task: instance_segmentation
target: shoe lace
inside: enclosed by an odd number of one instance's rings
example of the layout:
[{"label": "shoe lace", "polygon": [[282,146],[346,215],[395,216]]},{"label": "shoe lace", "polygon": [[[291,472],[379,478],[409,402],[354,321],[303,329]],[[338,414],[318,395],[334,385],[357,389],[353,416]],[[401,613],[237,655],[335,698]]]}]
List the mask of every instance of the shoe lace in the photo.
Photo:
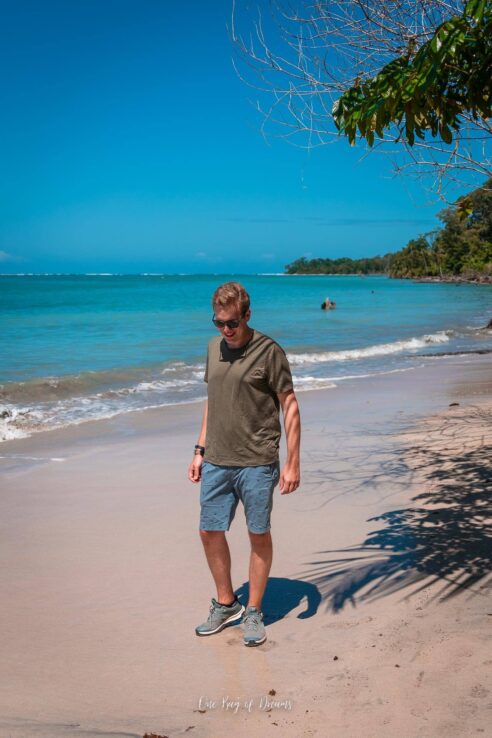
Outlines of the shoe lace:
[{"label": "shoe lace", "polygon": [[213,620],[218,608],[213,604],[211,604],[209,608],[209,615],[207,621],[209,623],[211,623]]},{"label": "shoe lace", "polygon": [[256,630],[258,630],[258,629],[260,625],[260,619],[259,615],[255,613],[251,613],[246,616],[244,620],[245,624],[246,624]]}]

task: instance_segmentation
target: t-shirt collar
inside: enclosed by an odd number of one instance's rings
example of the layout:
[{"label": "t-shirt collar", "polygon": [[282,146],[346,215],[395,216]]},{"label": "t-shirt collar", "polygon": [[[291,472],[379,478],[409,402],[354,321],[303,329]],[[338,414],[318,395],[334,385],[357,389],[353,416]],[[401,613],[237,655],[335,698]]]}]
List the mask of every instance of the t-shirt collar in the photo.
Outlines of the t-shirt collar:
[{"label": "t-shirt collar", "polygon": [[232,349],[227,346],[227,343],[223,337],[222,341],[220,343],[220,359],[225,361],[224,352],[224,347],[234,356],[238,358],[242,358],[247,356],[252,343],[256,333],[255,329],[252,329],[252,333],[250,338],[247,343],[243,346],[236,349]]}]

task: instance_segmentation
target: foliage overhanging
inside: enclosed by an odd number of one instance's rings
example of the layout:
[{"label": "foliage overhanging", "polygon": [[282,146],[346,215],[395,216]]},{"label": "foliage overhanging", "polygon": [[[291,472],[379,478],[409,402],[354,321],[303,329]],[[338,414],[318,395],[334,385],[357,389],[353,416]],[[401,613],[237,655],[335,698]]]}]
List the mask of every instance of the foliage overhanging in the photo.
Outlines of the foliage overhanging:
[{"label": "foliage overhanging", "polygon": [[475,121],[492,117],[492,0],[470,0],[466,4],[462,16],[454,16],[440,25],[431,39],[421,46],[415,54],[411,38],[405,53],[388,64],[373,78],[355,82],[336,102],[333,108],[333,116],[338,129],[354,145],[358,133],[371,147],[374,143],[375,134],[382,139],[385,130],[396,124],[400,138],[413,147],[416,136],[423,141],[428,130],[434,138],[438,136],[449,145],[462,126],[461,116],[467,112]]}]

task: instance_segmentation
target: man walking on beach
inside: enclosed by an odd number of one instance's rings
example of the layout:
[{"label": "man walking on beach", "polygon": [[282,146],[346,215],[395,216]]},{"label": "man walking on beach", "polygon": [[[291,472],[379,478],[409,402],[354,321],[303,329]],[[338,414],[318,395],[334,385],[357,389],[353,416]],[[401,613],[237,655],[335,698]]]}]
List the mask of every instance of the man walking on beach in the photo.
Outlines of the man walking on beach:
[{"label": "man walking on beach", "polygon": [[[201,484],[200,534],[209,567],[217,588],[217,599],[213,598],[208,620],[196,628],[196,635],[203,636],[215,634],[231,623],[243,621],[245,646],[261,645],[266,639],[261,605],[272,561],[272,541],[270,531],[270,518],[274,489],[278,482],[281,494],[291,493],[298,488],[300,481],[300,418],[288,360],[282,348],[269,337],[248,326],[251,313],[249,295],[240,283],[230,282],[219,286],[213,296],[214,323],[221,334],[209,342],[205,374],[208,390],[200,435],[188,473],[190,481]],[[251,546],[249,570],[249,599],[246,610],[236,597],[232,586],[230,553],[225,533],[233,520],[239,500],[243,503]],[[281,405],[287,442],[287,460],[280,473],[278,451],[281,432],[279,416]]]}]

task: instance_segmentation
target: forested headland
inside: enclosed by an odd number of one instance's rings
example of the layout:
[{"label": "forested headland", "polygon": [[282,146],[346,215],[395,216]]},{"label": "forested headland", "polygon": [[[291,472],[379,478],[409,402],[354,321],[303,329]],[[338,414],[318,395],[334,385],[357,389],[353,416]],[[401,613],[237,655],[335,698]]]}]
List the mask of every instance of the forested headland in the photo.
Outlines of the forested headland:
[{"label": "forested headland", "polygon": [[485,185],[458,199],[454,205],[441,211],[438,216],[443,224],[441,228],[412,239],[402,250],[387,255],[360,259],[340,258],[336,259],[322,258],[307,259],[303,257],[285,266],[285,274],[384,274],[395,278],[432,279],[441,280],[492,281],[492,179]]}]

